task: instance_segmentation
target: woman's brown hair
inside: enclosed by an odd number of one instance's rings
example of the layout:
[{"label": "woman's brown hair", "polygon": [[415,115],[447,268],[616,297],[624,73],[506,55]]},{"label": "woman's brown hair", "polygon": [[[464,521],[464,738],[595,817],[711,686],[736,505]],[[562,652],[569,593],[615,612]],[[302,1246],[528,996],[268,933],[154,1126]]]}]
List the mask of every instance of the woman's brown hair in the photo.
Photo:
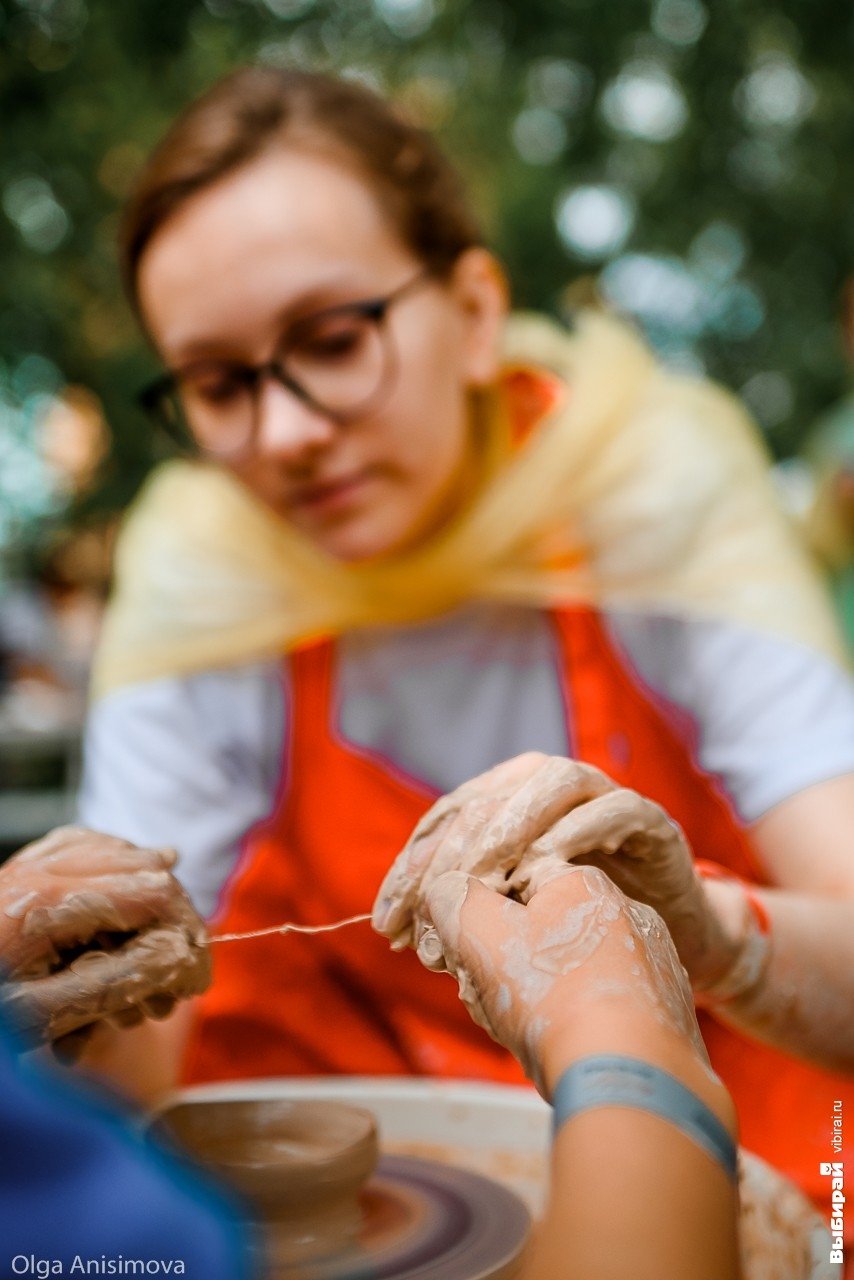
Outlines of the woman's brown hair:
[{"label": "woman's brown hair", "polygon": [[329,153],[352,164],[370,184],[402,242],[438,277],[446,276],[459,254],[483,239],[457,173],[428,132],[403,119],[382,97],[357,82],[313,72],[250,66],[229,75],[186,109],[151,155],[140,176],[125,211],[120,236],[120,254],[123,277],[133,303],[137,303],[136,280],[141,255],[158,228],[190,197],[257,157],[278,143]]}]

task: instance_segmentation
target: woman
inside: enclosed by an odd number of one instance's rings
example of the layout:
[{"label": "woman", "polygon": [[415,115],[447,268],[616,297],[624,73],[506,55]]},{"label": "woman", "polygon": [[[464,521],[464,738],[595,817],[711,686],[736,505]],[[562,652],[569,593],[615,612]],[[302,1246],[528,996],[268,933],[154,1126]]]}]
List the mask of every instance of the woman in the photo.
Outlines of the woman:
[{"label": "woman", "polygon": [[[516,823],[513,858],[491,840],[509,875],[527,846],[575,811],[603,824],[632,895],[657,905],[712,1013],[704,1034],[739,1108],[746,1144],[820,1195],[819,1159],[827,1159],[832,1101],[850,1088],[825,1070],[851,1067],[854,774],[854,701],[826,605],[772,504],[761,457],[730,401],[707,386],[664,375],[624,327],[588,316],[569,337],[545,322],[507,323],[504,279],[470,215],[454,175],[430,139],[360,86],[297,72],[248,69],[224,81],[180,119],[143,172],[125,221],[124,272],[143,324],[169,372],[147,394],[148,405],[184,427],[204,461],[174,464],[153,479],[124,532],[88,738],[82,814],[86,823],[145,843],[177,845],[178,870],[197,906],[223,930],[255,929],[290,918],[318,925],[367,910],[397,851],[437,796],[528,750],[585,761],[584,767],[526,757],[453,799],[461,818],[444,861],[463,860],[472,828],[533,806],[535,826]],[[182,1058],[184,1079],[342,1070],[519,1079],[517,1063],[478,1034],[443,983],[431,983],[410,954],[389,965],[382,941],[358,926],[317,938],[221,946],[212,991],[202,1002]],[[724,867],[719,881],[700,877],[660,809],[639,800],[650,796],[682,824],[695,855]],[[616,817],[598,801],[613,792],[629,805]],[[748,896],[731,876],[773,887]]]}]

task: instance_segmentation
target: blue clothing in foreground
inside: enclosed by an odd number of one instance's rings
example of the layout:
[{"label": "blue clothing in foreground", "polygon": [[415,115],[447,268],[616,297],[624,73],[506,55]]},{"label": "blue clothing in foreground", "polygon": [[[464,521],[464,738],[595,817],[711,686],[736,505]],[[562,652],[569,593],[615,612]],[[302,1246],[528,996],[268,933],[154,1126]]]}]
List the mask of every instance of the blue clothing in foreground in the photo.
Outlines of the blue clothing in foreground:
[{"label": "blue clothing in foreground", "polygon": [[[5,1023],[0,1026],[0,1278],[93,1275],[183,1275],[200,1280],[242,1280],[249,1275],[248,1240],[230,1200],[188,1173],[180,1164],[135,1136],[120,1107],[17,1056],[21,1048]],[[128,1266],[129,1261],[139,1259],[143,1265]]]}]

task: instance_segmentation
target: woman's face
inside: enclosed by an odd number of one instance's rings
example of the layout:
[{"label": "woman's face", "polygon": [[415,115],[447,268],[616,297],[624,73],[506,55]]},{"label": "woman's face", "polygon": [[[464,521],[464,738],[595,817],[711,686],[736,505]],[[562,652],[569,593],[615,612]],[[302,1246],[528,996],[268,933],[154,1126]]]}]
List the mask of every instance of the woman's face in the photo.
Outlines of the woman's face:
[{"label": "woman's face", "polygon": [[[418,541],[442,523],[461,501],[467,480],[470,451],[467,392],[494,379],[506,296],[500,272],[487,252],[473,248],[462,255],[449,282],[429,280],[408,290],[390,307],[384,323],[397,363],[381,397],[345,423],[306,403],[271,376],[260,381],[255,445],[225,463],[256,495],[334,557],[355,561],[388,554]],[[138,281],[143,318],[161,355],[170,370],[265,364],[308,316],[343,304],[383,297],[417,276],[422,265],[400,241],[369,186],[353,171],[324,156],[282,148],[271,151],[188,200],[157,230],[141,258]]]}]

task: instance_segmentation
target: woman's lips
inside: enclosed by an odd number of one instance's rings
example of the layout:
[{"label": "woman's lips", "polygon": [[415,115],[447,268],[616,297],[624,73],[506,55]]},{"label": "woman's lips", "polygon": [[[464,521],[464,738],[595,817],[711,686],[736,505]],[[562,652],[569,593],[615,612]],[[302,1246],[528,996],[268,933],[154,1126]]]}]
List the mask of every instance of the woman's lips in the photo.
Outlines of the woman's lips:
[{"label": "woman's lips", "polygon": [[299,487],[290,495],[289,502],[290,509],[326,515],[333,514],[345,509],[361,496],[362,489],[373,479],[373,471],[366,469],[341,478]]}]

